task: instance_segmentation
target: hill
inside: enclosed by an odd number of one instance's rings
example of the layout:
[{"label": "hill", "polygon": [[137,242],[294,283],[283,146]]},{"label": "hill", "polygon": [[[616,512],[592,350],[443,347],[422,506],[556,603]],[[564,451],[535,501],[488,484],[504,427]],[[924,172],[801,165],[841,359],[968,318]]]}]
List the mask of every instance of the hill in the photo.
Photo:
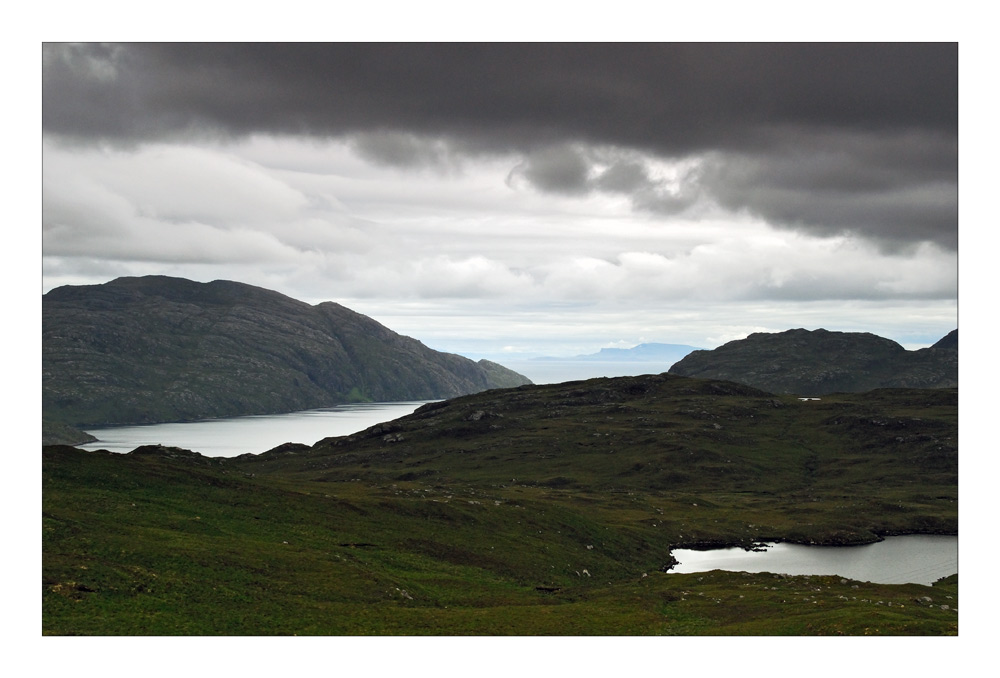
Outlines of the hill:
[{"label": "hill", "polygon": [[682,376],[728,380],[753,386],[770,392],[815,396],[838,392],[861,392],[879,388],[949,388],[958,386],[957,329],[930,348],[908,351],[895,342],[869,333],[852,333],[817,330],[793,329],[780,333],[753,333],[745,339],[730,342],[711,351],[694,351],[672,366],[668,373]]},{"label": "hill", "polygon": [[198,282],[161,276],[121,278],[102,285],[60,287],[43,295],[43,417],[50,422],[78,427],[160,422],[294,411],[357,401],[392,401],[448,398],[488,389],[530,383],[526,378],[497,364],[435,351],[337,303],[326,302],[313,306],[266,289],[231,281]]},{"label": "hill", "polygon": [[[957,389],[881,389],[862,394],[842,394],[804,403],[791,396],[778,396],[741,384],[664,375],[599,379],[492,391],[425,405],[409,415],[350,436],[324,439],[310,448],[240,456],[234,461],[257,475],[274,474],[309,482],[359,481],[381,486],[407,481],[444,488],[468,485],[482,488],[525,487],[571,493],[662,493],[698,496],[719,508],[717,524],[691,523],[687,537],[674,535],[672,544],[727,543],[773,538],[804,543],[863,543],[900,530],[953,532],[958,527],[948,515],[957,480]],[[775,511],[784,514],[795,505],[808,505],[828,492],[836,494],[839,512],[825,505],[811,521],[782,520],[770,527],[763,515],[748,521],[747,512]],[[911,497],[914,484],[925,486],[925,509],[886,513],[886,502],[899,491]],[[757,527],[746,533],[747,521]]]},{"label": "hill", "polygon": [[957,533],[957,390],[886,389],[807,402],[728,382],[657,375],[494,390],[427,405],[413,414],[351,436],[326,439],[311,447],[287,444],[260,455],[214,459],[174,448],[144,447],[124,455],[49,446],[43,450],[43,632],[47,634],[363,634],[502,635],[957,634],[957,576],[932,586],[870,584],[836,577],[733,573],[667,574],[674,548],[732,544],[750,546],[760,539],[829,544],[865,543],[893,533]]}]

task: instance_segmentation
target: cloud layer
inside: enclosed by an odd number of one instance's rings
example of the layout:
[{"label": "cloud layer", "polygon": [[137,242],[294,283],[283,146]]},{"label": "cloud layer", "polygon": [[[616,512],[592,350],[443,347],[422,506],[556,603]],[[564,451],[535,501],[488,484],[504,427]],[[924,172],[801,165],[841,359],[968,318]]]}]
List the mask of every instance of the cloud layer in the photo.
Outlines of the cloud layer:
[{"label": "cloud layer", "polygon": [[[829,329],[851,329],[878,316],[910,337],[952,329],[957,290],[957,48],[954,44],[748,45],[378,45],[46,44],[43,55],[44,257],[46,285],[102,281],[121,274],[169,273],[203,279],[228,277],[267,286],[310,301],[333,299],[364,306],[396,330],[445,336],[401,308],[422,309],[427,317],[465,317],[470,342],[481,319],[500,345],[527,344],[528,337],[507,331],[531,317],[536,338],[550,334],[546,317],[568,335],[575,316],[592,340],[629,342],[645,325],[614,315],[660,313],[680,327],[691,314],[702,316],[698,333],[645,339],[698,344],[761,327],[763,308],[784,319],[793,309],[824,308]],[[630,331],[630,336],[602,336],[600,317]],[[885,316],[886,303],[905,308],[894,321]]]},{"label": "cloud layer", "polygon": [[[709,197],[728,209],[745,210],[778,225],[823,234],[849,232],[893,244],[930,240],[954,250],[957,218],[957,44],[731,44],[519,45],[237,44],[47,45],[44,55],[44,130],[73,139],[130,143],[188,138],[233,138],[254,134],[305,135],[320,138],[357,136],[359,149],[371,160],[406,167],[434,165],[462,155],[520,153],[526,157],[517,174],[541,191],[566,194],[603,190],[629,194],[637,208],[675,213],[689,206],[696,196]],[[689,173],[676,193],[650,177],[641,159],[700,159],[705,171]],[[634,154],[600,168],[591,147],[625,149]]]}]

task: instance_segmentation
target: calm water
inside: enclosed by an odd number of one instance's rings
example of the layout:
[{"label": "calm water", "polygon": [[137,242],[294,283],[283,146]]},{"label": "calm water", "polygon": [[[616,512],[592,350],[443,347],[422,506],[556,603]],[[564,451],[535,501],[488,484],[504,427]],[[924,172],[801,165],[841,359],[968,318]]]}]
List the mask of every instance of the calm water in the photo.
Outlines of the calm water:
[{"label": "calm water", "polygon": [[191,422],[118,427],[86,430],[92,435],[98,438],[98,442],[77,446],[89,450],[104,449],[115,452],[126,453],[141,445],[152,444],[181,447],[212,457],[230,457],[245,453],[261,453],[287,442],[312,444],[326,437],[348,435],[365,429],[371,426],[407,415],[428,401],[354,404],[275,415],[265,415],[206,420]]},{"label": "calm water", "polygon": [[676,550],[672,553],[680,563],[671,572],[692,573],[718,570],[752,572],[769,572],[796,575],[830,574],[856,580],[887,584],[917,583],[928,585],[941,578],[958,572],[958,536],[911,535],[886,538],[883,542],[858,546],[841,547],[811,546],[780,543],[772,545],[764,552],[747,552],[739,548],[721,549],[706,551]]}]

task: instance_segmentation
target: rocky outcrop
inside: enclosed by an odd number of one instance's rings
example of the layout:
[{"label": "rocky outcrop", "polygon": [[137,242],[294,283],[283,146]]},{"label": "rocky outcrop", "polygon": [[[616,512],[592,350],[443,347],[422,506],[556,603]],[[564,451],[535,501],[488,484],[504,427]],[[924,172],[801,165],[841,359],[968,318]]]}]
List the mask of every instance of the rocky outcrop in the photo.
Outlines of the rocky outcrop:
[{"label": "rocky outcrop", "polygon": [[357,401],[431,400],[530,383],[528,379],[495,363],[479,364],[462,356],[434,351],[415,339],[397,334],[372,319],[332,302],[311,305],[268,290],[228,280],[205,283],[161,276],[121,278],[102,285],[60,287],[43,296],[43,416],[48,420],[77,427],[170,421],[294,411]]},{"label": "rocky outcrop", "polygon": [[755,333],[742,340],[733,341],[711,351],[695,351],[671,367],[669,373],[683,376],[734,381],[774,393],[818,396],[835,392],[861,392],[879,388],[950,388],[958,385],[957,329],[930,348],[908,351],[895,342],[869,333],[849,333],[818,330],[795,329],[780,333]]}]

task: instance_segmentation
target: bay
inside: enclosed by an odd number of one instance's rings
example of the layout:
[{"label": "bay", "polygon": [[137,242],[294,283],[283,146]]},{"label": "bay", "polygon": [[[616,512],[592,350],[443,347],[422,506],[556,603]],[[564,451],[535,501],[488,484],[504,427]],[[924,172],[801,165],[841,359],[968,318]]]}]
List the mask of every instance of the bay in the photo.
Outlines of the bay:
[{"label": "bay", "polygon": [[410,414],[422,405],[432,401],[407,401],[380,403],[356,403],[275,415],[260,415],[171,423],[87,429],[99,441],[76,446],[88,450],[104,449],[112,452],[127,453],[139,446],[157,444],[188,449],[210,457],[231,457],[246,453],[259,454],[287,442],[302,443],[311,445],[326,437],[350,435],[375,425]]},{"label": "bay", "polygon": [[941,578],[958,572],[958,536],[936,535],[906,535],[890,537],[878,543],[855,546],[820,546],[779,543],[766,545],[766,550],[759,552],[748,552],[740,548],[716,549],[703,551],[678,549],[671,552],[679,562],[670,572],[676,573],[693,573],[720,570],[751,573],[768,572],[792,575],[838,575],[849,579],[884,584],[916,583],[928,585]]}]

